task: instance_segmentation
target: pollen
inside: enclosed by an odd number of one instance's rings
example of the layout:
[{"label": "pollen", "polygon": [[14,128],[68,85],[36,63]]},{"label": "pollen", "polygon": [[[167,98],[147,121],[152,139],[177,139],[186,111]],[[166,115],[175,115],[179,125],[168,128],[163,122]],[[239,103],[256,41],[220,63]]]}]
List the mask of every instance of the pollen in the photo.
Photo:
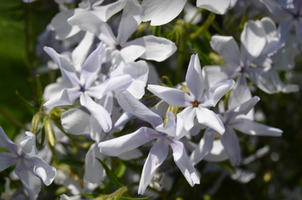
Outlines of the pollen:
[{"label": "pollen", "polygon": [[198,107],[199,103],[198,101],[195,101],[192,103],[193,107]]}]

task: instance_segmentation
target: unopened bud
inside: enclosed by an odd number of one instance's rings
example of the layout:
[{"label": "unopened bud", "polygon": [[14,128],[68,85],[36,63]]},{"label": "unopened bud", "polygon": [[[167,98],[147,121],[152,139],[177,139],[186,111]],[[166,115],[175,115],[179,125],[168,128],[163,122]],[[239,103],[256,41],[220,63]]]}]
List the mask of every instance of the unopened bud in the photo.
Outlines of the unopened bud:
[{"label": "unopened bud", "polygon": [[35,115],[34,115],[32,119],[31,128],[30,132],[31,132],[36,135],[39,127],[40,120],[40,116],[41,115],[37,114]]},{"label": "unopened bud", "polygon": [[56,140],[52,125],[50,120],[47,119],[45,122],[45,128],[46,138],[50,146],[53,146],[51,147],[55,146],[56,142]]}]

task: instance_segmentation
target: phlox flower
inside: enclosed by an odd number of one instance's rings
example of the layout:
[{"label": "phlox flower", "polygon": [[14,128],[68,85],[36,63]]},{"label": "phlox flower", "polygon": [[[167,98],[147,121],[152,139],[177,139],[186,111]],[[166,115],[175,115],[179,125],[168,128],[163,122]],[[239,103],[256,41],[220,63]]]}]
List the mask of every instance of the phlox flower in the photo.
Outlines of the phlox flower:
[{"label": "phlox flower", "polygon": [[[212,128],[221,134],[225,131],[225,129],[221,121],[217,115],[212,111],[207,108],[214,107],[217,103],[222,97],[227,92],[232,88],[234,84],[233,80],[222,82],[217,84],[205,91],[204,83],[204,79],[201,70],[200,62],[198,56],[199,55],[192,55],[191,58],[186,76],[186,82],[188,90],[188,93],[182,90],[156,85],[148,85],[147,89],[160,98],[165,101],[169,104],[173,106],[180,107],[184,107],[184,110],[177,114],[177,119],[179,123],[183,123],[183,125],[186,131],[190,131],[194,125],[194,119],[197,118],[198,123]],[[184,130],[177,133],[177,138],[181,138],[185,134]]]},{"label": "phlox flower", "polygon": [[10,151],[10,153],[6,152],[0,152],[0,171],[2,171],[8,167],[16,164],[15,173],[19,178],[27,192],[30,200],[36,200],[41,189],[41,182],[37,176],[41,178],[44,184],[48,186],[52,183],[56,175],[56,170],[54,167],[50,166],[43,160],[37,156],[38,152],[35,145],[35,135],[30,132],[26,132],[26,136],[20,143],[20,148],[10,140],[4,132],[0,126],[0,147]]},{"label": "phlox flower", "polygon": [[121,91],[118,95],[118,101],[122,108],[131,114],[142,120],[149,122],[153,128],[143,127],[132,133],[110,140],[99,143],[98,146],[103,154],[111,156],[117,156],[125,152],[128,152],[139,147],[152,140],[156,139],[155,143],[151,149],[144,165],[139,185],[138,194],[144,194],[145,190],[149,184],[156,170],[165,160],[168,154],[169,146],[172,148],[174,161],[183,174],[190,185],[199,184],[199,176],[190,162],[186,152],[186,150],[182,142],[177,139],[175,134],[178,125],[176,123],[174,114],[171,112],[167,112],[168,118],[168,122],[164,125],[162,118],[150,110],[136,99],[127,91]]}]

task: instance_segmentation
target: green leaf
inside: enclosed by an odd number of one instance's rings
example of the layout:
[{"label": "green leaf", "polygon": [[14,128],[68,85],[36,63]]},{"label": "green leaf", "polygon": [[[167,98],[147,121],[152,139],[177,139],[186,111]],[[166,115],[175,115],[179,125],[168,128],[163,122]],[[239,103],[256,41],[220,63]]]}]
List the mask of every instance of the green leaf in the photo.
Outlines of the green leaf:
[{"label": "green leaf", "polygon": [[26,99],[20,95],[18,91],[16,91],[16,94],[19,99],[20,101],[21,99],[21,101],[26,108],[31,114],[35,114],[39,112],[38,108],[35,107],[29,103],[28,103]]},{"label": "green leaf", "polygon": [[117,178],[121,178],[124,174],[127,167],[126,166],[122,161],[116,170],[115,169],[115,174]]},{"label": "green leaf", "polygon": [[122,186],[124,185],[119,182],[117,177],[116,176],[103,161],[98,158],[96,158],[102,165],[104,168],[106,172],[107,176],[112,183],[117,187],[119,188],[124,187]]},{"label": "green leaf", "polygon": [[40,79],[40,75],[38,73],[36,76],[37,91],[37,95],[38,103],[39,107],[42,106],[43,102],[43,92],[41,83]]},{"label": "green leaf", "polygon": [[79,195],[89,198],[95,198],[103,196],[107,196],[104,194],[96,194],[84,193],[80,193]]}]

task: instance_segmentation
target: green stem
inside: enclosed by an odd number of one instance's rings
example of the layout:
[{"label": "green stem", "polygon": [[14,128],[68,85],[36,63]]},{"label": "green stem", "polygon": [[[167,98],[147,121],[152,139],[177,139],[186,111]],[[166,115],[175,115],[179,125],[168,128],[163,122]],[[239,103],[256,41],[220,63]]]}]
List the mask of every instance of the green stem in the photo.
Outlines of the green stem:
[{"label": "green stem", "polygon": [[24,125],[18,120],[12,116],[4,110],[1,108],[0,109],[0,113],[9,120],[21,128],[27,131],[29,131],[26,127],[25,125]]},{"label": "green stem", "polygon": [[192,23],[195,18],[203,9],[201,8],[199,8],[192,18],[190,20],[188,23],[188,24],[192,24]]},{"label": "green stem", "polygon": [[193,40],[199,36],[202,32],[208,29],[214,20],[216,16],[216,14],[212,13],[210,13],[210,14],[202,26],[195,32],[190,34],[190,39]]}]

